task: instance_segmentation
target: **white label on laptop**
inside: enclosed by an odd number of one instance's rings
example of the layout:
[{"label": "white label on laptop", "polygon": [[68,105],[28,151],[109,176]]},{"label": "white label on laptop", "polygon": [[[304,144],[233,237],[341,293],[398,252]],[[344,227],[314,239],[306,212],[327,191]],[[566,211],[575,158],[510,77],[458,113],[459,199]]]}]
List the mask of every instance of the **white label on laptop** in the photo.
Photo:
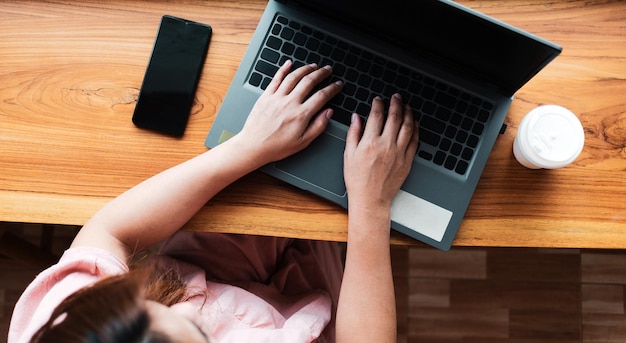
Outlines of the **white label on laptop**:
[{"label": "white label on laptop", "polygon": [[396,222],[439,242],[442,240],[449,222],[452,216],[452,212],[446,209],[415,196],[403,190],[399,190],[392,203],[391,210],[391,219]]}]

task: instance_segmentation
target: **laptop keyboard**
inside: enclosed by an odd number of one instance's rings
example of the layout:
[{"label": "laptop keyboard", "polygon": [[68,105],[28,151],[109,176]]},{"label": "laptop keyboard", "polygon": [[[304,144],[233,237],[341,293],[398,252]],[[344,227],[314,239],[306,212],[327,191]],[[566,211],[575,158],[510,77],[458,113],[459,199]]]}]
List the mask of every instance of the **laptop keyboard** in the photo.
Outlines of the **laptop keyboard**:
[{"label": "laptop keyboard", "polygon": [[369,113],[372,99],[377,95],[387,99],[395,93],[401,93],[404,102],[409,105],[420,124],[420,144],[417,155],[421,158],[441,167],[461,175],[466,173],[481,139],[487,121],[494,105],[480,98],[388,60],[384,57],[352,45],[336,37],[278,15],[275,19],[267,36],[262,50],[248,79],[249,85],[265,89],[280,66],[289,58],[294,62],[294,69],[305,64],[316,63],[321,66],[330,64],[333,68],[333,76],[319,87],[341,79],[344,83],[343,90],[328,103],[335,110],[332,119],[349,126],[351,114],[355,112],[365,118]]}]

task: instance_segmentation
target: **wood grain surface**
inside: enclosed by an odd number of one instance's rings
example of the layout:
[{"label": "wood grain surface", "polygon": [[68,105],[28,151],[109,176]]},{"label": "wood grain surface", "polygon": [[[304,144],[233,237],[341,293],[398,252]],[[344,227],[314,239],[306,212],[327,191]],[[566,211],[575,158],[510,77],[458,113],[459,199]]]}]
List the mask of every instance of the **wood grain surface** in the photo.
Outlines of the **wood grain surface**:
[{"label": "wood grain surface", "polygon": [[[109,200],[149,176],[207,150],[202,144],[265,6],[265,1],[109,1],[10,1],[0,4],[0,221],[81,225]],[[508,128],[497,142],[454,244],[458,246],[500,246],[626,248],[626,2],[618,1],[459,1],[466,5],[562,45],[563,53],[517,93],[506,121]],[[345,210],[256,171],[234,184],[215,197],[185,228],[192,230],[211,230],[345,241],[347,217]],[[170,14],[212,25],[214,32],[187,131],[182,139],[169,138],[133,127],[131,117],[161,15]],[[578,161],[560,170],[529,170],[519,165],[512,156],[512,143],[523,115],[540,104],[558,104],[569,108],[580,118],[585,129],[585,147]],[[420,244],[413,240],[394,233],[394,243]]]}]

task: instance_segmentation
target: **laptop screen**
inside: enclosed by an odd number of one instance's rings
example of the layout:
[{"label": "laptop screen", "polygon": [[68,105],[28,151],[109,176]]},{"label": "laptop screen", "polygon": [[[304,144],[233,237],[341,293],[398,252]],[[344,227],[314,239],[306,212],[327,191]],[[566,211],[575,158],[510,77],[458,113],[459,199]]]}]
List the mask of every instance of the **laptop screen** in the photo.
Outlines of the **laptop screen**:
[{"label": "laptop screen", "polygon": [[453,3],[433,0],[390,0],[365,3],[361,0],[303,0],[302,5],[314,10],[319,11],[351,26],[355,25],[372,35],[389,42],[396,42],[411,53],[475,79],[481,80],[497,87],[508,95],[512,95],[561,52],[561,47],[506,24]]}]

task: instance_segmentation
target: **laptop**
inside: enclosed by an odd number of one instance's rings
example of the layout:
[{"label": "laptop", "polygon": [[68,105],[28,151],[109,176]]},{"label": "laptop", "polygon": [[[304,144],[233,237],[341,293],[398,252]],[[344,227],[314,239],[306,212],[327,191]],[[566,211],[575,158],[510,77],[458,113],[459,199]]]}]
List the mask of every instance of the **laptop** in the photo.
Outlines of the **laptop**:
[{"label": "laptop", "polygon": [[453,2],[429,0],[411,1],[390,0],[363,3],[359,0],[269,0],[252,39],[205,141],[207,148],[213,148],[241,130],[249,112],[285,59],[291,59],[296,67],[310,63],[333,66],[333,74],[322,86],[337,80],[344,80],[343,91],[327,104],[334,109],[334,115],[325,132],[302,152],[261,168],[268,174],[345,207],[348,201],[343,176],[343,153],[350,116],[354,111],[364,118],[369,114],[372,98],[378,94],[387,100],[396,92],[401,93],[404,102],[409,104],[420,125],[420,143],[410,174],[393,201],[391,215],[393,229],[441,250],[449,250],[461,223],[494,144],[504,126],[504,120],[515,93],[561,52],[562,48],[556,44]]}]

